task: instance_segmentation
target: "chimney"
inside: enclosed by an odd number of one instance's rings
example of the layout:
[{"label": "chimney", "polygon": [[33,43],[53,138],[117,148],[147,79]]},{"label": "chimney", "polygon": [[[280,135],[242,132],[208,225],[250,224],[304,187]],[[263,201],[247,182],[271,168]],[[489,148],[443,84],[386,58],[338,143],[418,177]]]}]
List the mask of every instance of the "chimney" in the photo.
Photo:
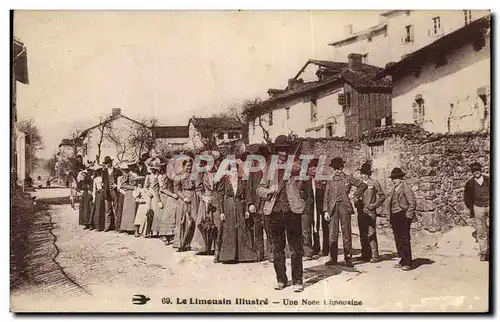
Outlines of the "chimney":
[{"label": "chimney", "polygon": [[360,67],[362,63],[362,55],[360,54],[354,53],[350,53],[348,56],[348,65],[350,69],[356,69]]},{"label": "chimney", "polygon": [[351,36],[353,33],[353,26],[352,24],[348,24],[344,26],[344,35],[346,38]]},{"label": "chimney", "polygon": [[120,115],[121,115],[121,109],[119,108],[112,108],[112,117],[116,117]]}]

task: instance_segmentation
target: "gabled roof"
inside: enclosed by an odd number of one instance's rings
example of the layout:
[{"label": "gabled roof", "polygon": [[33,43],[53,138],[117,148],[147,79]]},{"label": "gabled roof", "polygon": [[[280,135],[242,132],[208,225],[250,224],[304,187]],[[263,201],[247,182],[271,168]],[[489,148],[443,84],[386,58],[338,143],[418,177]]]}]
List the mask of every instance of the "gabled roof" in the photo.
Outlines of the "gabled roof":
[{"label": "gabled roof", "polygon": [[453,51],[471,42],[482,34],[484,35],[484,30],[490,28],[491,15],[489,15],[471,22],[463,27],[443,36],[430,44],[416,51],[405,56],[403,59],[396,63],[389,64],[382,72],[378,73],[377,78],[383,77],[387,75],[392,75],[401,72],[412,72],[416,69],[418,70],[421,66],[423,62],[427,60],[429,56],[436,56]]},{"label": "gabled roof", "polygon": [[157,126],[152,128],[151,127],[154,137],[157,138],[189,138],[189,130],[188,126]]},{"label": "gabled roof", "polygon": [[113,117],[114,116],[109,116],[108,118],[94,126],[88,128],[82,131],[82,132],[79,136],[80,138],[84,138],[90,131],[99,127],[103,125],[114,121],[121,118],[124,118],[132,122],[145,127],[150,128],[150,127],[145,125],[141,123],[122,114],[120,114]]},{"label": "gabled roof", "polygon": [[23,43],[17,39],[13,39],[12,52],[12,60],[14,67],[14,76],[16,80],[24,84],[29,84],[28,70],[27,59],[27,52],[25,47]]},{"label": "gabled roof", "polygon": [[198,130],[203,137],[208,136],[215,131],[226,130],[241,130],[243,126],[240,122],[234,119],[226,118],[211,117],[207,118],[196,117],[192,117],[188,123],[188,127],[192,123],[194,127]]}]

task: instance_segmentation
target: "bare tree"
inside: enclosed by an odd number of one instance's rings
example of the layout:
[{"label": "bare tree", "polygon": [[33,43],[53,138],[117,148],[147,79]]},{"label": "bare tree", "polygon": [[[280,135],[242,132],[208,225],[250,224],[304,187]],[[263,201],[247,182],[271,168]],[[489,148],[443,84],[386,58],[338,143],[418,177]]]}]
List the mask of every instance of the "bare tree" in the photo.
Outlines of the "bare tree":
[{"label": "bare tree", "polygon": [[132,130],[128,139],[128,144],[132,147],[135,157],[139,158],[142,154],[151,150],[155,145],[155,139],[151,129],[156,126],[157,126],[158,122],[156,118],[144,118],[134,125]]},{"label": "bare tree", "polygon": [[99,131],[99,138],[97,144],[97,149],[98,151],[96,156],[96,160],[95,160],[97,164],[100,164],[101,151],[101,147],[104,139],[106,135],[111,129],[111,125],[110,120],[111,122],[112,117],[105,118],[101,117],[100,120],[98,127],[97,127]]}]

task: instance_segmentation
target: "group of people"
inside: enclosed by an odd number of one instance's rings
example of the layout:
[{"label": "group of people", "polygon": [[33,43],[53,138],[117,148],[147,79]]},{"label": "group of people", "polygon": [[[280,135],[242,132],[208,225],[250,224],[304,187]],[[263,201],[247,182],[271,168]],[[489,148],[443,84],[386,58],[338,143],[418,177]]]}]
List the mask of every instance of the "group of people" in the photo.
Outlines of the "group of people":
[{"label": "group of people", "polygon": [[[393,185],[386,195],[378,181],[372,178],[371,164],[367,162],[360,167],[358,178],[343,171],[345,162],[340,158],[333,158],[328,166],[322,168],[323,173],[332,175],[329,180],[317,180],[320,158],[311,159],[307,168],[307,179],[295,180],[301,170],[294,166],[289,179],[282,168],[269,175],[269,168],[265,167],[246,176],[242,168],[249,154],[258,155],[268,160],[275,154],[280,162],[287,162],[292,145],[286,136],[277,136],[272,151],[265,145],[255,151],[237,156],[234,173],[220,178],[216,174],[223,158],[218,151],[206,151],[201,154],[211,156],[215,163],[209,170],[194,176],[188,175],[178,181],[169,176],[169,160],[143,155],[137,162],[122,162],[115,168],[110,157],[105,158],[102,166],[92,166],[78,173],[78,190],[83,191],[80,205],[79,224],[90,230],[112,231],[150,238],[155,237],[179,251],[195,251],[200,255],[212,255],[215,263],[263,261],[267,259],[273,262],[277,280],[276,290],[284,289],[289,283],[286,271],[285,245],[288,241],[291,256],[292,284],[295,292],[303,291],[303,261],[329,256],[326,265],[338,265],[339,231],[342,231],[344,265],[353,267],[351,229],[351,216],[357,211],[361,251],[360,260],[375,263],[380,261],[376,230],[377,212],[389,216],[400,261],[394,267],[406,271],[413,269],[410,236],[410,227],[416,211],[416,199],[411,187],[405,184],[405,173],[399,168],[394,168],[390,175]],[[466,187],[467,206],[475,211],[482,219],[485,215],[486,192],[476,179]],[[179,172],[186,174],[192,173],[194,156],[183,158]],[[356,188],[351,197],[352,186]]]}]

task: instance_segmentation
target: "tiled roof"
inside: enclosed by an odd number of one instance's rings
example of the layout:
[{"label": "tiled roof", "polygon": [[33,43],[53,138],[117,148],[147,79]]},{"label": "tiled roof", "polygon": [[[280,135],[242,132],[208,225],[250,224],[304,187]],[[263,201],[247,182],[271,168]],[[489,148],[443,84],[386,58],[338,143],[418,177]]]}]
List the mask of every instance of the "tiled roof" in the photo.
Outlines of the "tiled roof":
[{"label": "tiled roof", "polygon": [[468,43],[469,43],[480,35],[480,31],[489,28],[491,16],[489,14],[488,16],[478,19],[470,23],[463,27],[443,36],[430,44],[410,54],[406,55],[403,59],[396,63],[388,64],[387,68],[378,73],[377,78],[382,77],[400,72],[413,72],[415,68],[419,68],[426,59],[430,56],[434,56],[452,51]]},{"label": "tiled roof", "polygon": [[14,75],[16,80],[24,84],[29,84],[28,70],[27,59],[27,54],[26,49],[24,45],[20,40],[14,39],[12,49],[12,57],[14,65]]},{"label": "tiled roof", "polygon": [[373,140],[376,139],[381,139],[393,136],[402,136],[410,138],[419,139],[424,139],[430,136],[431,134],[418,125],[409,123],[397,123],[390,126],[381,127],[375,128],[371,130],[363,132],[359,139]]},{"label": "tiled roof", "polygon": [[369,28],[353,34],[347,37],[334,42],[333,42],[327,45],[332,46],[339,46],[344,45],[351,42],[355,40],[360,40],[368,38],[371,35],[379,32],[384,31],[388,28],[386,23],[382,23],[380,24],[379,24]]},{"label": "tiled roof", "polygon": [[155,138],[188,138],[189,136],[189,130],[188,126],[158,126],[152,128],[152,131]]}]

